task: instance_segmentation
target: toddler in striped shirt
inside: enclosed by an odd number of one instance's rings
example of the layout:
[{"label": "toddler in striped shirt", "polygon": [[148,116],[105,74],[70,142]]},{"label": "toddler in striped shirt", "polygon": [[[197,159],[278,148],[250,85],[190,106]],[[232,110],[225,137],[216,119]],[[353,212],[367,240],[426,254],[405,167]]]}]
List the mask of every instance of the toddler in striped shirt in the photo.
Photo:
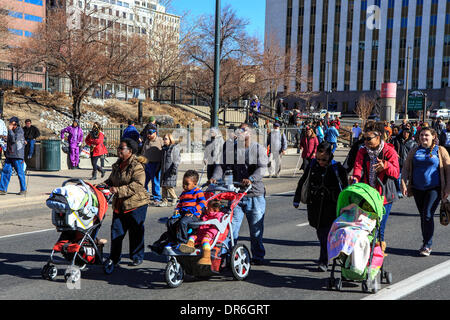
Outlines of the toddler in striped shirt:
[{"label": "toddler in striped shirt", "polygon": [[204,208],[206,208],[206,200],[204,194],[197,185],[199,178],[197,171],[193,170],[187,170],[183,177],[183,191],[179,198],[178,204],[175,209],[174,215],[168,220],[167,224],[168,230],[172,237],[170,238],[176,238],[179,243],[186,243],[190,237],[188,232],[190,223],[200,221],[200,217]]}]

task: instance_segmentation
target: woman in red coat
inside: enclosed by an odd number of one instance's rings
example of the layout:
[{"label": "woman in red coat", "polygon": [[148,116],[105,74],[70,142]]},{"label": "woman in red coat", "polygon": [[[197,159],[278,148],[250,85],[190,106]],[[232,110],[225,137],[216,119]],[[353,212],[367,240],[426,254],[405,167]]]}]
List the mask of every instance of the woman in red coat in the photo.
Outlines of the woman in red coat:
[{"label": "woman in red coat", "polygon": [[369,122],[364,129],[364,146],[359,149],[356,157],[353,174],[350,178],[350,183],[355,183],[360,182],[368,184],[377,190],[384,199],[384,206],[386,210],[386,214],[384,215],[380,225],[380,230],[379,237],[381,248],[384,252],[386,248],[386,243],[384,240],[384,233],[387,220],[392,207],[392,203],[396,198],[388,199],[383,192],[381,183],[385,184],[388,178],[393,179],[398,179],[400,171],[399,168],[398,155],[393,145],[389,144],[384,141],[384,125],[380,123]]},{"label": "woman in red coat", "polygon": [[[93,169],[91,180],[97,180],[97,172],[98,170],[101,174],[102,179],[105,175],[104,162],[103,156],[108,153],[107,149],[104,144],[104,135],[101,131],[101,127],[99,123],[95,122],[92,129],[89,133],[85,140],[86,144],[90,146],[91,148],[90,156]],[[99,157],[101,160],[101,166],[98,166],[97,164]]]},{"label": "woman in red coat", "polygon": [[303,149],[302,156],[303,161],[302,165],[302,169],[305,170],[309,165],[312,159],[314,159],[316,155],[317,149],[319,143],[313,127],[307,127],[306,130],[305,134],[302,138],[300,142],[300,148]]}]

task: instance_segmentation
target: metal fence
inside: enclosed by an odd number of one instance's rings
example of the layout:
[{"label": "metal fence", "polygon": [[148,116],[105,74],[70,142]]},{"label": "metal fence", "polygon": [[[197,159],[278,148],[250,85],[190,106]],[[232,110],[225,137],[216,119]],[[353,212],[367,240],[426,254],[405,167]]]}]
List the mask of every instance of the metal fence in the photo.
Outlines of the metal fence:
[{"label": "metal fence", "polygon": [[24,87],[36,90],[45,90],[47,87],[47,76],[45,72],[30,72],[19,71],[13,68],[0,68],[0,86],[5,87]]},{"label": "metal fence", "polygon": [[[168,127],[158,127],[158,135],[162,137],[168,133],[172,134],[176,142],[180,144],[181,151],[185,153],[196,153],[203,152],[205,143],[209,136],[210,128],[198,127],[188,127],[184,128]],[[127,126],[125,124],[118,127],[107,127],[103,129],[103,131],[105,138],[105,146],[107,147],[109,156],[117,156],[117,147],[119,146],[122,135]],[[280,130],[285,133],[287,139],[288,147],[297,147],[298,141],[300,134],[299,127],[284,127]],[[265,146],[267,144],[268,130],[265,127],[253,128],[256,141]],[[225,140],[231,137],[235,132],[236,127],[232,126],[227,128],[223,127],[219,128],[222,136]],[[340,135],[339,142],[345,144],[349,144],[349,131],[340,127]],[[82,128],[86,136],[91,129],[92,128]],[[135,128],[140,132],[144,129],[139,126]]]}]

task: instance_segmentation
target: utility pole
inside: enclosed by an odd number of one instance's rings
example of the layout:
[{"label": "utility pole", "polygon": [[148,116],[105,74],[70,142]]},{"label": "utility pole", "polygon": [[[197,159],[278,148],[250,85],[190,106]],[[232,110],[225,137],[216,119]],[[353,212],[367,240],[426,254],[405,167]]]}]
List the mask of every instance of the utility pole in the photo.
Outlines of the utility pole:
[{"label": "utility pole", "polygon": [[407,59],[406,74],[406,78],[405,97],[405,119],[408,119],[408,93],[409,75],[409,69],[410,51],[411,47],[408,47],[407,50]]},{"label": "utility pole", "polygon": [[329,103],[328,101],[329,87],[329,67],[330,61],[326,61],[326,65],[327,69],[326,74],[326,82],[325,86],[326,92],[326,104],[325,108],[328,112]]},{"label": "utility pole", "polygon": [[220,0],[216,0],[216,5],[215,28],[215,51],[214,74],[214,91],[213,108],[211,116],[211,127],[218,127],[218,119],[220,92],[219,79],[220,81],[220,53],[221,23],[221,9]]}]

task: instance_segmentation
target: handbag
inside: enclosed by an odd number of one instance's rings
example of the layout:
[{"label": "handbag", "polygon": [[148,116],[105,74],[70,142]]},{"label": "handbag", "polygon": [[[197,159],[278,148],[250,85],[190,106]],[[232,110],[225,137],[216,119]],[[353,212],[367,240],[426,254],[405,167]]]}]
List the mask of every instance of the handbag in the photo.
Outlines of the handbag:
[{"label": "handbag", "polygon": [[84,146],[81,151],[80,154],[80,158],[82,158],[89,159],[90,157],[90,147],[88,146]]},{"label": "handbag", "polygon": [[377,179],[382,188],[382,194],[386,199],[387,203],[392,203],[398,200],[398,194],[396,184],[394,178],[388,177],[390,176],[385,175],[383,181],[384,179],[384,184],[378,176]]},{"label": "handbag", "polygon": [[300,202],[304,203],[305,204],[309,204],[310,192],[309,192],[311,172],[311,166],[306,179],[302,186],[301,191],[300,198]]},{"label": "handbag", "polygon": [[441,201],[440,210],[440,223],[445,226],[446,226],[449,224],[450,218],[450,202],[446,199]]}]

